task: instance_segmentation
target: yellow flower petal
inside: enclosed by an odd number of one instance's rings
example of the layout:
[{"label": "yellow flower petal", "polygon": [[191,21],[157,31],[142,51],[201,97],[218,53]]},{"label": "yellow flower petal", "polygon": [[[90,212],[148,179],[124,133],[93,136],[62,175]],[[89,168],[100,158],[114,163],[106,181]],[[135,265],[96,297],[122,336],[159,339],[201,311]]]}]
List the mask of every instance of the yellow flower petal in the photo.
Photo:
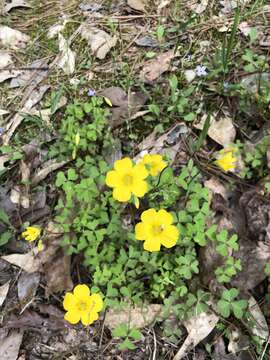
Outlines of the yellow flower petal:
[{"label": "yellow flower petal", "polygon": [[173,217],[170,213],[163,209],[162,209],[158,211],[157,216],[157,221],[161,223],[163,225],[171,225],[173,222]]},{"label": "yellow flower petal", "polygon": [[98,319],[98,313],[93,311],[89,312],[90,311],[81,313],[81,320],[82,324],[86,326],[91,324]]},{"label": "yellow flower petal", "polygon": [[147,191],[148,189],[148,184],[143,180],[138,180],[140,181],[135,181],[133,185],[131,186],[131,190],[134,195],[138,197],[143,197]]},{"label": "yellow flower petal", "polygon": [[146,168],[142,163],[138,163],[138,164],[134,166],[133,170],[134,176],[135,178],[143,180],[144,179],[148,176],[148,172]]},{"label": "yellow flower petal", "polygon": [[76,300],[75,296],[71,293],[67,292],[69,293],[66,293],[64,298],[63,305],[64,308],[67,312],[70,309],[74,308],[76,305]]},{"label": "yellow flower petal", "polygon": [[91,304],[92,306],[93,304],[93,309],[91,305],[91,310],[91,311],[96,312],[100,312],[102,310],[103,306],[103,301],[100,295],[98,294],[93,294],[90,296],[91,300]]},{"label": "yellow flower petal", "polygon": [[74,309],[70,310],[65,314],[64,319],[70,323],[73,324],[77,324],[80,320],[80,313]]},{"label": "yellow flower petal", "polygon": [[40,236],[41,230],[37,227],[27,227],[25,231],[22,233],[22,237],[26,239],[24,240],[30,241],[30,242],[35,240]]},{"label": "yellow flower petal", "polygon": [[152,209],[149,209],[143,212],[141,216],[141,220],[144,222],[149,223],[150,221],[150,223],[154,221],[156,217],[157,214],[155,209],[151,208]]},{"label": "yellow flower petal", "polygon": [[158,251],[160,250],[160,242],[153,240],[146,240],[144,243],[144,249],[151,252]]},{"label": "yellow flower petal", "polygon": [[127,157],[120,160],[115,161],[114,166],[114,168],[117,172],[122,173],[126,173],[133,170],[132,169],[133,165],[131,159]]},{"label": "yellow flower petal", "polygon": [[126,202],[130,200],[131,196],[131,192],[129,188],[127,187],[122,186],[120,187],[115,187],[113,191],[113,198],[118,201],[121,202]]},{"label": "yellow flower petal", "polygon": [[136,223],[135,230],[135,238],[138,240],[144,240],[146,239],[146,235],[148,232],[147,226],[148,228],[149,226],[149,225],[142,222],[141,222],[137,224]]},{"label": "yellow flower petal", "polygon": [[106,179],[105,181],[107,186],[112,187],[114,187],[119,186],[121,179],[118,173],[114,170],[110,171],[106,174]]},{"label": "yellow flower petal", "polygon": [[176,245],[179,236],[179,232],[176,226],[172,225],[168,225],[170,226],[166,226],[161,236],[161,244],[167,248],[170,248]]},{"label": "yellow flower petal", "polygon": [[77,298],[81,300],[87,300],[90,294],[90,291],[88,286],[84,284],[79,284],[74,288],[73,292],[76,297]]}]

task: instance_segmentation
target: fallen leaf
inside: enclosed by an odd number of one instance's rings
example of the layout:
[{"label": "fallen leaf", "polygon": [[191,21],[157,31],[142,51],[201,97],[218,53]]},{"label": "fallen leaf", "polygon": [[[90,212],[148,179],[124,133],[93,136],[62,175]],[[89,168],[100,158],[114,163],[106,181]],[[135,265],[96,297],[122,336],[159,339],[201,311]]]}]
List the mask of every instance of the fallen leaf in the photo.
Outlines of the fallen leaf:
[{"label": "fallen leaf", "polygon": [[[31,310],[26,310],[21,316],[17,316],[13,314],[10,316],[4,324],[5,327],[10,328],[25,329],[29,329],[39,331],[45,330],[46,334],[48,329],[56,331],[61,330],[69,326],[67,322],[65,321],[63,317],[60,318],[52,316],[46,317],[46,318]],[[16,359],[16,357],[11,359],[12,360]]]},{"label": "fallen leaf", "polygon": [[31,180],[31,184],[34,186],[35,186],[40,182],[46,178],[50,173],[64,166],[68,161],[57,162],[56,160],[49,160],[42,165],[42,169],[38,170],[38,171]]},{"label": "fallen leaf", "polygon": [[30,201],[27,195],[24,195],[24,187],[19,185],[15,185],[11,190],[10,197],[11,202],[14,204],[21,206],[26,209],[28,209],[30,205]]},{"label": "fallen leaf", "polygon": [[233,10],[237,8],[238,4],[240,5],[244,5],[248,3],[251,0],[219,0],[220,4],[223,8],[221,10],[221,14],[225,14],[226,15],[230,14]]},{"label": "fallen leaf", "polygon": [[124,309],[122,310],[109,309],[106,314],[105,321],[105,325],[112,330],[122,323],[129,324],[131,328],[135,327],[136,328],[142,328],[150,324],[161,314],[162,306],[158,304],[152,304],[148,305],[143,308],[138,306],[134,307],[131,307],[130,304],[126,304]]},{"label": "fallen leaf", "polygon": [[248,92],[253,93],[259,93],[259,91],[262,85],[267,85],[270,79],[270,74],[265,72],[263,73],[257,74],[259,73],[251,74],[246,76],[241,80],[241,84]]},{"label": "fallen leaf", "polygon": [[20,302],[23,306],[29,302],[34,297],[40,282],[40,274],[37,272],[31,273],[27,273],[25,272],[20,275],[17,286],[18,288],[18,297]]},{"label": "fallen leaf", "polygon": [[249,22],[244,21],[240,23],[238,27],[238,28],[244,36],[248,36],[252,28],[248,23]]},{"label": "fallen leaf", "polygon": [[26,44],[30,39],[31,38],[27,35],[17,30],[11,28],[7,26],[0,26],[0,44],[4,47],[15,49],[23,48],[27,45]]},{"label": "fallen leaf", "polygon": [[29,69],[20,71],[18,75],[12,79],[10,83],[10,87],[13,88],[25,86],[27,85],[35,87],[47,77],[49,68],[47,67],[48,63],[44,59],[40,59],[35,61],[27,66],[27,68]]},{"label": "fallen leaf", "polygon": [[93,55],[97,57],[99,59],[104,59],[111,48],[115,46],[117,42],[117,37],[115,36],[111,37],[109,34],[104,31],[94,27],[88,24],[83,24],[80,30],[80,31],[82,38],[86,40],[88,43],[91,49]]},{"label": "fallen leaf", "polygon": [[5,300],[8,292],[9,290],[9,284],[10,282],[9,281],[4,284],[5,285],[0,286],[0,307],[1,307]]},{"label": "fallen leaf", "polygon": [[158,47],[159,45],[159,44],[158,40],[149,35],[145,35],[145,36],[140,37],[134,41],[136,45],[143,47]]},{"label": "fallen leaf", "polygon": [[106,89],[101,92],[100,95],[109,99],[111,102],[113,106],[121,106],[125,105],[126,106],[127,99],[127,95],[125,91],[122,88],[113,86]]},{"label": "fallen leaf", "polygon": [[102,4],[95,3],[91,1],[87,0],[79,4],[79,8],[83,11],[96,12],[102,9]]},{"label": "fallen leaf", "polygon": [[212,177],[210,179],[204,182],[204,186],[209,190],[210,203],[213,196],[213,194],[220,194],[226,201],[228,198],[228,192],[224,185],[220,182],[218,178]]},{"label": "fallen leaf", "polygon": [[188,335],[183,344],[177,353],[172,360],[179,360],[186,356],[188,353],[190,351],[204,339],[210,334],[215,327],[219,320],[219,317],[213,313],[202,313],[197,316],[192,317],[187,321],[183,322],[183,324],[186,328],[188,332]]},{"label": "fallen leaf", "polygon": [[270,35],[259,35],[257,36],[261,39],[260,40],[259,42],[260,46],[265,47],[270,47]]},{"label": "fallen leaf", "polygon": [[61,54],[57,62],[57,65],[66,73],[64,74],[71,75],[75,70],[75,52],[72,51],[69,47],[69,41],[67,40],[59,33],[58,35],[59,45],[59,50]]},{"label": "fallen leaf", "polygon": [[2,69],[12,64],[13,62],[11,55],[6,51],[0,50],[0,69]]},{"label": "fallen leaf", "polygon": [[172,0],[161,0],[157,8],[157,13],[160,14],[163,8],[164,8],[170,4]]},{"label": "fallen leaf", "polygon": [[44,250],[39,253],[39,259],[41,264],[40,271],[44,272],[46,279],[46,295],[57,292],[60,292],[65,290],[69,290],[73,288],[73,283],[71,279],[71,275],[70,262],[71,258],[66,254],[65,250],[61,245],[61,239],[63,234],[59,230],[55,223],[50,222],[46,228],[45,233]]},{"label": "fallen leaf", "polygon": [[208,0],[202,0],[198,3],[194,4],[190,6],[190,9],[196,13],[199,14],[203,13],[206,9],[208,5]]},{"label": "fallen leaf", "polygon": [[[30,96],[28,98],[25,103],[23,108],[21,109],[21,113],[26,113],[42,99],[47,90],[48,90],[50,86],[48,85],[43,85],[31,92]],[[4,145],[8,144],[10,139],[17,128],[20,125],[24,118],[24,116],[19,113],[17,113],[9,122],[6,126],[6,132],[3,136],[3,141]]]},{"label": "fallen leaf", "polygon": [[12,0],[10,1],[5,5],[4,10],[5,13],[8,13],[11,9],[19,7],[29,8],[33,7],[30,4],[23,0]]},{"label": "fallen leaf", "polygon": [[0,109],[0,116],[2,116],[7,114],[10,112],[8,110]]},{"label": "fallen leaf", "polygon": [[12,254],[4,256],[0,258],[14,265],[19,267],[25,271],[29,273],[33,273],[39,270],[40,266],[40,262],[36,255],[38,253],[38,249],[37,248],[33,248],[32,250],[25,254]]},{"label": "fallen leaf", "polygon": [[[214,116],[211,116],[210,122],[210,126],[207,135],[212,139],[219,144],[223,146],[233,143],[236,135],[236,131],[231,118],[227,116],[225,116],[221,118],[217,121]],[[207,118],[207,114],[205,114],[202,118],[200,122],[194,125],[195,128],[202,130],[204,126],[204,124]]]},{"label": "fallen leaf", "polygon": [[1,70],[0,73],[0,83],[5,81],[11,78],[17,77],[21,72],[18,70]]},{"label": "fallen leaf", "polygon": [[193,70],[185,70],[184,73],[186,79],[188,83],[189,83],[194,80],[194,79],[196,76],[196,72]]},{"label": "fallen leaf", "polygon": [[171,60],[173,59],[175,55],[174,50],[170,50],[166,52],[157,56],[156,58],[146,61],[143,68],[140,73],[139,77],[142,82],[147,82],[151,83],[158,78],[161,74],[165,72],[169,69]]},{"label": "fallen leaf", "polygon": [[141,12],[145,11],[145,9],[146,1],[144,0],[128,0],[127,3],[127,5],[131,7],[133,9],[139,11],[143,11]]},{"label": "fallen leaf", "polygon": [[1,340],[0,345],[0,352],[2,360],[14,360],[18,358],[18,356],[23,337],[23,331],[12,330],[9,334],[8,336]]},{"label": "fallen leaf", "polygon": [[62,24],[55,24],[49,27],[47,34],[48,39],[51,39],[58,35],[64,28],[66,23],[68,23],[64,21]]},{"label": "fallen leaf", "polygon": [[255,299],[251,296],[248,301],[247,323],[247,326],[250,331],[252,335],[257,336],[266,341],[269,336],[269,330],[268,325],[264,316],[258,304]]}]

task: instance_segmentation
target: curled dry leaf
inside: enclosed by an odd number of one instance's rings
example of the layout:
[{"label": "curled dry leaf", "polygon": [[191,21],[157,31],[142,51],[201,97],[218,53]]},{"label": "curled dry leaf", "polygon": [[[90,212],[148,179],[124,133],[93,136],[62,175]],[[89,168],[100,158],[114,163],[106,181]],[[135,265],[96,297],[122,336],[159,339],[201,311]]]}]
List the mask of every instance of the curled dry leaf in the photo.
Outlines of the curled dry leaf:
[{"label": "curled dry leaf", "polygon": [[75,68],[75,52],[72,51],[69,46],[69,41],[67,40],[59,33],[58,35],[60,56],[57,62],[57,65],[66,73],[64,74],[70,75],[74,72]]},{"label": "curled dry leaf", "polygon": [[151,83],[159,77],[160,75],[169,70],[171,60],[173,59],[175,55],[174,50],[170,50],[166,52],[157,56],[156,58],[146,61],[143,68],[140,73],[139,77],[141,81]]},{"label": "curled dry leaf", "polygon": [[50,173],[62,167],[69,162],[67,161],[58,162],[54,160],[49,160],[43,164],[41,169],[34,175],[31,182],[33,186],[35,186],[40,182],[46,178]]},{"label": "curled dry leaf", "polygon": [[268,325],[264,316],[258,304],[255,299],[251,296],[248,301],[248,310],[249,312],[247,316],[248,316],[247,324],[249,329],[254,336],[257,336],[266,341],[269,336],[269,330]]},{"label": "curled dry leaf", "polygon": [[212,177],[210,179],[204,182],[204,186],[209,190],[210,203],[214,194],[219,194],[221,195],[223,199],[227,200],[228,198],[228,192],[224,185],[220,182],[218,178]]},{"label": "curled dry leaf", "polygon": [[127,0],[127,5],[131,7],[133,9],[139,11],[143,11],[141,12],[145,11],[146,0]]},{"label": "curled dry leaf", "polygon": [[44,244],[45,246],[44,250],[39,253],[39,259],[41,264],[40,271],[44,272],[46,279],[46,294],[48,295],[51,293],[60,292],[65,290],[69,290],[73,288],[73,283],[71,279],[70,260],[70,256],[68,256],[63,248],[60,243],[63,234],[59,230],[55,223],[51,222],[50,221],[45,232],[46,235]]},{"label": "curled dry leaf", "polygon": [[2,69],[12,64],[13,62],[11,55],[6,51],[0,50],[0,69]]},{"label": "curled dry leaf", "polygon": [[113,106],[121,106],[126,105],[127,99],[127,95],[125,91],[122,88],[113,86],[106,89],[101,92],[100,95],[105,97],[109,99],[111,102]]},{"label": "curled dry leaf", "polygon": [[190,9],[196,13],[199,14],[203,13],[206,9],[208,5],[208,0],[202,0],[197,3],[190,6]]},{"label": "curled dry leaf", "polygon": [[29,3],[24,0],[10,0],[12,1],[8,1],[6,5],[4,7],[4,12],[7,13],[12,9],[15,8],[19,7],[30,8],[32,7]]},{"label": "curled dry leaf", "polygon": [[9,290],[9,284],[10,282],[9,281],[4,284],[5,285],[0,286],[0,307],[1,307],[5,300],[8,292]]},{"label": "curled dry leaf", "polygon": [[7,26],[0,26],[0,45],[1,45],[8,48],[15,49],[24,48],[29,40],[31,40],[29,36],[17,30],[11,28]]},{"label": "curled dry leaf", "polygon": [[88,43],[91,49],[93,55],[97,57],[99,59],[104,59],[111,48],[115,46],[117,42],[117,37],[115,36],[111,37],[109,34],[104,31],[94,27],[88,24],[83,24],[80,30],[80,31],[82,38],[86,40]]},{"label": "curled dry leaf", "polygon": [[6,360],[14,360],[18,358],[18,356],[23,337],[23,331],[12,330],[9,334],[8,336],[1,340],[0,345],[0,349],[1,359]]},{"label": "curled dry leaf", "polygon": [[38,248],[33,248],[32,250],[25,254],[12,254],[4,256],[0,258],[14,265],[19,267],[25,271],[29,273],[33,273],[39,270],[40,266],[40,260],[35,256],[38,252]]},{"label": "curled dry leaf", "polygon": [[110,309],[106,314],[105,321],[105,325],[109,327],[112,330],[122,323],[128,324],[129,322],[131,328],[133,327],[138,328],[142,328],[150,324],[161,314],[162,306],[158,304],[153,304],[147,305],[143,308],[138,306],[132,308],[130,304],[126,304],[124,310],[118,310]]},{"label": "curled dry leaf", "polygon": [[202,313],[197,316],[195,316],[188,320],[183,323],[186,328],[188,332],[188,335],[183,344],[173,359],[174,360],[179,360],[186,356],[190,350],[191,350],[210,334],[215,327],[219,320],[219,317],[213,313]]},{"label": "curled dry leaf", "polygon": [[[236,131],[231,118],[227,116],[221,118],[217,121],[214,117],[215,116],[211,116],[210,122],[210,126],[207,135],[212,139],[219,144],[223,146],[233,143],[236,135]],[[206,113],[202,118],[200,122],[194,125],[195,128],[202,130],[204,126],[204,124],[207,118],[207,117]]]},{"label": "curled dry leaf", "polygon": [[0,83],[1,83],[11,78],[14,78],[18,76],[21,72],[18,70],[1,70],[0,73]]},{"label": "curled dry leaf", "polygon": [[34,297],[40,282],[40,274],[37,272],[33,273],[29,273],[23,272],[20,276],[18,280],[18,286],[17,284],[18,290],[18,297],[21,304],[23,306],[26,304]]}]

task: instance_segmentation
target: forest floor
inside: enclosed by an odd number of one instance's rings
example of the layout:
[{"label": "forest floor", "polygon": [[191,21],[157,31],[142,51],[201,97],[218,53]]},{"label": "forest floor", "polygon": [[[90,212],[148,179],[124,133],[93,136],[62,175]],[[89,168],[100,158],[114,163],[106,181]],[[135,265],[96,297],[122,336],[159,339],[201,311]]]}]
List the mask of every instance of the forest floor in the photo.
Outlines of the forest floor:
[{"label": "forest floor", "polygon": [[[93,1],[61,0],[0,0],[0,177],[0,352],[2,360],[67,359],[137,359],[166,360],[193,359],[270,360],[270,66],[270,6],[268,0],[97,0]],[[78,321],[70,321],[67,297],[80,299],[69,293],[80,284],[84,284],[104,302],[89,327],[79,323],[81,307],[77,306]]]}]

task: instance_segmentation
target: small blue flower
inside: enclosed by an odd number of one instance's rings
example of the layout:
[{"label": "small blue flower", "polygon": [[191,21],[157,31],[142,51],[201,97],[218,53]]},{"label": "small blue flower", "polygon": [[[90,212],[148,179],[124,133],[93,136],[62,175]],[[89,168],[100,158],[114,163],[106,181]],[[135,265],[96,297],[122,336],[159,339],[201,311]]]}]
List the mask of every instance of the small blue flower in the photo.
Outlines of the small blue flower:
[{"label": "small blue flower", "polygon": [[206,66],[198,65],[195,70],[197,76],[199,76],[199,77],[208,75],[208,72]]},{"label": "small blue flower", "polygon": [[88,96],[91,97],[95,96],[95,90],[91,89],[89,89],[87,93]]},{"label": "small blue flower", "polygon": [[3,127],[0,127],[0,136],[2,136],[4,134],[5,130]]},{"label": "small blue flower", "polygon": [[223,85],[224,91],[228,91],[230,86],[231,85],[227,82],[224,82]]}]

